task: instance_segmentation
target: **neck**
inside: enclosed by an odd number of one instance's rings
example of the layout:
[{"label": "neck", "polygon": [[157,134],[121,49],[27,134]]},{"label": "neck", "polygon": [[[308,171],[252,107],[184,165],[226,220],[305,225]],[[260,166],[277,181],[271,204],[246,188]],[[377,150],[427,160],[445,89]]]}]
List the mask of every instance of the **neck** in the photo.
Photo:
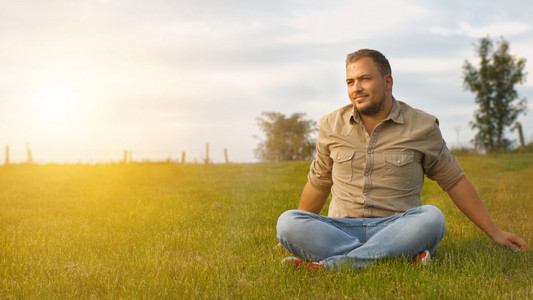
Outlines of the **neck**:
[{"label": "neck", "polygon": [[384,107],[378,113],[371,115],[364,115],[360,114],[361,119],[364,126],[369,135],[371,135],[375,128],[386,118],[387,118],[390,113],[392,109],[392,97],[389,97],[386,101]]}]

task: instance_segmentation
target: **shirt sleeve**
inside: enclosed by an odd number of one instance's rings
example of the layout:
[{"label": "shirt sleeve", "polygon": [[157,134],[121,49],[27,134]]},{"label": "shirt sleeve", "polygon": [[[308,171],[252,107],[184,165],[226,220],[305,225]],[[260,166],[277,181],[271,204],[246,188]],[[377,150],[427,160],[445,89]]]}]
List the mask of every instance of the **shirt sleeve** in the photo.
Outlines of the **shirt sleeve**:
[{"label": "shirt sleeve", "polygon": [[446,145],[445,141],[443,139],[438,124],[437,120],[427,138],[428,144],[434,146],[430,148],[425,158],[424,165],[424,170],[427,176],[432,180],[436,181],[443,190],[447,191],[451,188],[462,178],[465,173],[455,157],[450,152]]},{"label": "shirt sleeve", "polygon": [[308,182],[316,188],[321,191],[329,193],[333,184],[332,177],[332,169],[333,161],[330,156],[330,151],[328,145],[328,136],[324,127],[324,119],[320,120],[318,125],[320,129],[319,130],[318,138],[316,146],[316,156],[312,163],[311,162],[310,170],[308,174]]}]

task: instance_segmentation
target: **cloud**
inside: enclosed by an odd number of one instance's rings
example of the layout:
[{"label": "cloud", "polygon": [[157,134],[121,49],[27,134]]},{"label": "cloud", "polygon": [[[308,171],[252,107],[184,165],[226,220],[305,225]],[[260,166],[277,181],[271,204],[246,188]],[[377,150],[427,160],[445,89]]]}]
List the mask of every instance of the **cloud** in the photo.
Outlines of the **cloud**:
[{"label": "cloud", "polygon": [[473,25],[463,22],[458,24],[459,29],[456,29],[456,33],[460,35],[464,35],[472,37],[483,37],[488,35],[497,36],[504,36],[511,37],[515,35],[519,35],[528,32],[532,29],[531,25],[523,22],[515,21],[502,21],[498,22],[484,25]]},{"label": "cloud", "polygon": [[430,58],[400,58],[394,59],[394,72],[397,73],[431,73],[435,74],[459,70],[457,69],[461,69],[462,61],[455,58],[445,58],[434,57]]},{"label": "cloud", "polygon": [[[283,32],[278,40],[288,43],[337,43],[374,38],[374,39],[389,36],[392,30],[403,35],[402,29],[407,28],[409,23],[416,19],[423,18],[429,14],[428,10],[421,6],[408,1],[372,1],[362,2],[345,1],[341,3],[329,1],[327,6],[309,10],[297,15],[286,24],[290,30]],[[399,16],[398,11],[403,11]]]}]

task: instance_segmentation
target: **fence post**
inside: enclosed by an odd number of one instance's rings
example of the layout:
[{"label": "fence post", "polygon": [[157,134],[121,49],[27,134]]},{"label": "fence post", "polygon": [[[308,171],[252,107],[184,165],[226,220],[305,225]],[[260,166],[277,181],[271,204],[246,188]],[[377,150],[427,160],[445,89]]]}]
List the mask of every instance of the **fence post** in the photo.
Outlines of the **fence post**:
[{"label": "fence post", "polygon": [[185,161],[186,153],[184,150],[182,153],[181,163],[184,164],[185,164]]},{"label": "fence post", "polygon": [[33,164],[33,159],[32,152],[29,146],[29,143],[27,143],[27,163],[29,164]]},{"label": "fence post", "polygon": [[521,123],[517,122],[514,124],[518,131],[520,144],[521,148],[525,148],[525,146],[523,134]]},{"label": "fence post", "polygon": [[6,145],[6,154],[5,165],[9,165],[9,154],[10,156],[9,149],[9,145]]},{"label": "fence post", "polygon": [[206,152],[205,163],[206,165],[209,164],[209,143],[206,143]]},{"label": "fence post", "polygon": [[228,157],[227,148],[224,148],[224,152],[225,160],[226,164],[230,164],[229,163]]},{"label": "fence post", "polygon": [[123,163],[126,164],[127,164],[127,160],[128,152],[126,149],[124,152]]}]

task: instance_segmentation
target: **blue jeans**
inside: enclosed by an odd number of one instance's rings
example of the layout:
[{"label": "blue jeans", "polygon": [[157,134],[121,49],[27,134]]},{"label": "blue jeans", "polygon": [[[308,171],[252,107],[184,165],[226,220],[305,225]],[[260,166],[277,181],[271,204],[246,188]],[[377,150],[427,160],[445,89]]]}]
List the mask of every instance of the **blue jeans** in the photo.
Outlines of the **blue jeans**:
[{"label": "blue jeans", "polygon": [[410,209],[403,213],[383,218],[335,218],[323,216],[300,210],[290,210],[285,212],[279,217],[277,225],[277,236],[284,248],[293,254],[307,260],[318,261],[324,264],[328,269],[359,268],[372,265],[378,259],[392,257],[402,257],[411,258],[428,249],[433,254],[444,234],[445,228],[445,223],[443,214],[436,206],[424,205]]}]

